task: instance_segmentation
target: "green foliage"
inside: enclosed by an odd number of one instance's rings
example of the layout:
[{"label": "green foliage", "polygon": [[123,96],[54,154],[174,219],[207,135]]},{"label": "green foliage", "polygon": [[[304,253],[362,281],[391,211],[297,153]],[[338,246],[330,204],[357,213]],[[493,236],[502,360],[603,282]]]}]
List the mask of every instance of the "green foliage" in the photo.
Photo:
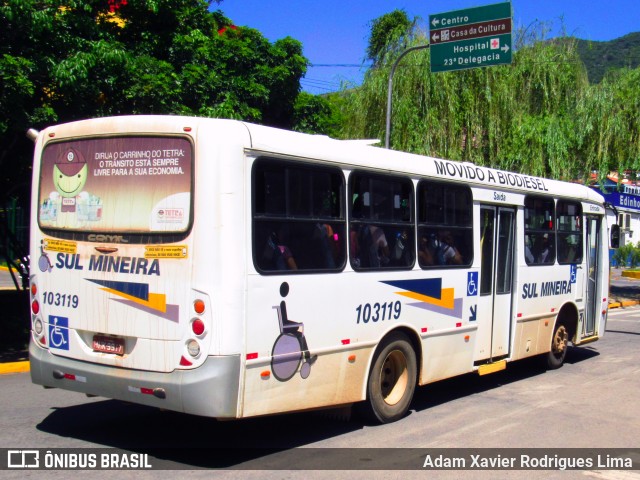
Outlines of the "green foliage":
[{"label": "green foliage", "polygon": [[29,113],[23,106],[34,93],[34,86],[29,76],[33,64],[26,59],[5,54],[0,59],[0,134],[5,134],[10,129],[9,120],[11,117],[22,125],[28,123],[29,117]]},{"label": "green foliage", "polygon": [[[585,67],[578,54],[575,40],[566,38],[561,41],[542,41],[546,31],[545,25],[541,24],[516,34],[517,51],[513,54],[513,65],[435,74],[430,73],[430,53],[428,49],[413,52],[402,60],[394,76],[390,144],[395,149],[554,178],[569,179],[584,178],[594,169],[605,175],[611,170],[640,169],[640,69],[626,69],[609,74],[600,85],[589,85]],[[384,138],[387,86],[390,69],[398,54],[392,49],[378,66],[367,71],[362,87],[345,96],[342,138]],[[414,30],[410,46],[427,44],[429,40]]]},{"label": "green foliage", "polygon": [[410,20],[404,10],[397,9],[389,13],[375,19],[371,23],[371,30],[368,42],[366,53],[367,58],[373,61],[375,65],[379,64],[384,58],[388,54],[395,51],[397,53],[406,47],[412,33],[413,28],[416,24],[416,20]]},{"label": "green foliage", "polygon": [[613,256],[613,260],[615,264],[619,267],[628,267],[632,268],[637,267],[640,263],[640,242],[635,245],[631,243],[626,244],[615,250]]},{"label": "green foliage", "polygon": [[583,40],[577,40],[577,45],[578,51],[587,68],[589,79],[591,83],[597,83],[601,82],[607,72],[612,69],[637,68],[640,64],[640,32],[635,32],[614,40],[602,42]]},{"label": "green foliage", "polygon": [[6,0],[0,3],[0,76],[0,168],[3,174],[2,190],[10,183],[28,181],[33,145],[24,136],[29,127],[39,129],[48,124],[98,116],[126,114],[187,114],[241,119],[287,128],[293,128],[295,103],[307,64],[300,42],[288,37],[271,44],[258,30],[233,27],[221,11],[209,12],[210,0],[141,0],[110,3],[106,0]]},{"label": "green foliage", "polygon": [[605,174],[609,171],[623,171],[628,170],[637,171],[640,167],[640,67],[633,70],[627,69],[615,71],[607,75],[601,83],[590,87],[588,93],[577,106],[576,113],[579,135],[579,145],[583,162],[592,170],[598,170]]},{"label": "green foliage", "polygon": [[294,122],[293,129],[300,132],[316,134],[323,134],[334,137],[338,135],[341,122],[339,106],[340,102],[340,95],[320,96],[312,95],[306,92],[301,92],[297,98],[294,109]]}]

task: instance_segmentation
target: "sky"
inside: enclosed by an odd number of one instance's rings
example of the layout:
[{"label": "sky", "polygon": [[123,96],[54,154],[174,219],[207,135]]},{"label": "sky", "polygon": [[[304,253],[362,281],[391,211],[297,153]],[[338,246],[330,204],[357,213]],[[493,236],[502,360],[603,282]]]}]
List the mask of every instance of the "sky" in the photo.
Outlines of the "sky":
[{"label": "sky", "polygon": [[[303,46],[303,53],[311,65],[301,83],[303,90],[315,94],[320,94],[339,90],[342,84],[355,85],[359,84],[366,69],[365,53],[372,20],[396,9],[404,9],[410,18],[418,17],[422,19],[421,24],[426,32],[429,15],[499,3],[498,0],[479,1],[475,0],[253,0],[223,0],[218,7],[213,3],[212,9],[220,9],[236,26],[245,26],[257,29],[271,42],[289,36],[301,42]],[[640,0],[512,0],[513,30],[526,27],[537,21],[545,22],[553,28],[549,36],[557,36],[563,27],[567,34],[583,39],[595,41],[611,40],[640,30]]]}]

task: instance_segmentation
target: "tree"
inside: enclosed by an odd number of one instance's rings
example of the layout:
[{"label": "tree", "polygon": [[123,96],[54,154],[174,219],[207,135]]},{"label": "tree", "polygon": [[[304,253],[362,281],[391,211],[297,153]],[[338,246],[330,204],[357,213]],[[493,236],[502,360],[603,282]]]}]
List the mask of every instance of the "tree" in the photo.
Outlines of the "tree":
[{"label": "tree", "polygon": [[2,170],[1,189],[6,192],[10,184],[28,181],[33,146],[24,136],[28,128],[40,129],[49,124],[99,116],[127,114],[181,114],[236,118],[288,128],[293,126],[294,106],[307,65],[300,42],[288,37],[271,44],[255,29],[234,27],[221,11],[210,11],[210,0],[6,0],[0,4],[0,17],[3,27],[0,31],[0,166]]},{"label": "tree", "polygon": [[410,20],[404,10],[400,9],[396,9],[375,19],[371,23],[371,29],[366,52],[367,59],[372,60],[375,66],[381,63],[386,55],[390,53],[400,53],[410,43],[416,24],[416,19]]},{"label": "tree", "polygon": [[601,83],[591,86],[590,91],[577,106],[576,119],[582,161],[589,170],[598,170],[603,179],[609,171],[623,172],[629,170],[634,173],[640,171],[640,67],[633,69],[621,69],[609,72]]},{"label": "tree", "polygon": [[[130,114],[179,114],[241,119],[286,128],[293,128],[295,103],[307,65],[300,42],[288,37],[272,44],[255,29],[234,27],[220,10],[210,11],[209,6],[220,1],[193,0],[5,0],[0,3],[0,148],[0,248],[7,260],[28,243],[28,218],[33,144],[24,136],[28,128],[41,129],[47,125],[100,116]],[[9,203],[12,213],[23,212],[24,239],[16,238],[7,216]]]},{"label": "tree", "polygon": [[[435,74],[429,73],[430,51],[415,52],[405,58],[395,74],[392,96],[393,106],[391,146],[396,149],[536,175],[570,180],[586,177],[595,169],[604,177],[611,170],[640,170],[640,69],[625,69],[609,74],[601,84],[590,86],[585,67],[578,54],[575,39],[567,38],[551,41],[545,39],[546,25],[538,24],[516,33],[516,50],[512,65]],[[424,45],[429,41],[415,30],[389,47],[388,54],[366,73],[363,85],[345,96],[341,137],[385,138],[384,117],[389,71],[396,58],[406,47],[404,38],[412,38],[412,45]]]},{"label": "tree", "polygon": [[340,110],[341,94],[334,94],[327,96],[319,96],[310,94],[306,92],[301,92],[298,96],[294,108],[294,118],[293,130],[306,133],[319,134],[324,134],[334,137],[338,135],[341,122]]}]

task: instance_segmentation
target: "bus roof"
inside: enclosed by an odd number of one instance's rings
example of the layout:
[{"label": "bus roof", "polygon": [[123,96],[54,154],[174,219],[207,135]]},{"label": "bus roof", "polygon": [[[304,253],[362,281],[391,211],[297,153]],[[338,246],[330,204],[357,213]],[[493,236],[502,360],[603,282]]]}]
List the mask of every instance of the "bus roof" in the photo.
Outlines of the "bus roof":
[{"label": "bus roof", "polygon": [[[236,138],[250,150],[278,155],[336,163],[355,168],[366,168],[442,179],[447,181],[462,182],[474,186],[510,191],[523,194],[546,194],[577,199],[602,205],[605,199],[598,193],[578,183],[565,182],[484,167],[467,162],[452,161],[381,148],[373,145],[374,140],[338,140],[322,135],[312,135],[248,123],[234,120],[162,115],[136,115],[132,116],[106,117],[73,122],[48,128],[39,134],[42,140],[48,132],[57,130],[64,131],[65,136],[89,136],[93,130],[108,134],[136,133],[140,134],[176,132],[184,133],[189,128],[196,132],[210,134],[210,130],[223,128],[230,135],[237,131]],[[246,143],[247,131],[250,137],[250,144]]]},{"label": "bus roof", "polygon": [[337,140],[326,136],[314,135],[286,131],[258,125],[246,124],[251,134],[252,148],[258,151],[308,158],[351,165],[355,167],[372,168],[387,172],[401,172],[413,175],[439,178],[443,180],[458,181],[477,186],[507,190],[525,194],[546,194],[583,200],[601,204],[605,201],[602,196],[581,184],[554,180],[479,166],[471,163],[447,160],[386,149],[374,146],[370,140]]}]

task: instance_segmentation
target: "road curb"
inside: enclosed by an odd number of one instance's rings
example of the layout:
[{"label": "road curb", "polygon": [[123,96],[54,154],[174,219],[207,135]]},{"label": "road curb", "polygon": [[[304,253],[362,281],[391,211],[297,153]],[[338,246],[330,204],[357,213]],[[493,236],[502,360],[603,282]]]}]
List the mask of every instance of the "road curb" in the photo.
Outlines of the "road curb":
[{"label": "road curb", "polygon": [[608,305],[608,309],[621,308],[639,305],[640,302],[636,301],[622,301],[620,302],[613,302]]},{"label": "road curb", "polygon": [[0,375],[7,374],[11,374],[29,372],[30,370],[30,361],[22,361],[20,362],[12,362],[8,363],[0,364]]}]

